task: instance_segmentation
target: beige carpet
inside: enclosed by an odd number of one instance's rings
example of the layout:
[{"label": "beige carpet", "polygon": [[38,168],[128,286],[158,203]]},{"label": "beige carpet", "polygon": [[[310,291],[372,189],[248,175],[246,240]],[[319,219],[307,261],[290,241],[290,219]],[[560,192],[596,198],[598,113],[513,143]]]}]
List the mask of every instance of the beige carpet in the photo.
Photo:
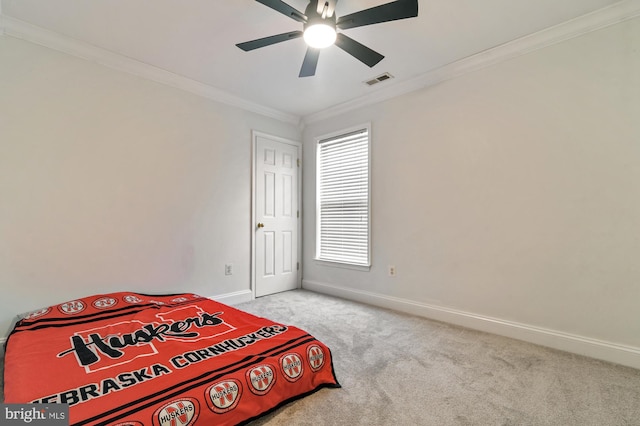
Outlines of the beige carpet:
[{"label": "beige carpet", "polygon": [[332,350],[337,377],[343,387],[339,389],[325,389],[288,405],[256,421],[252,425],[438,425],[554,425],[571,426],[640,425],[640,371],[489,334],[479,332],[300,290],[265,297],[240,305],[246,311],[304,329],[326,343]]},{"label": "beige carpet", "polygon": [[640,371],[489,334],[466,329],[305,291],[292,291],[258,299],[238,306],[249,312],[303,328],[327,344],[332,350],[337,377],[343,387],[339,389],[326,389],[288,405],[262,419],[255,421],[254,425],[564,425],[640,425]]}]

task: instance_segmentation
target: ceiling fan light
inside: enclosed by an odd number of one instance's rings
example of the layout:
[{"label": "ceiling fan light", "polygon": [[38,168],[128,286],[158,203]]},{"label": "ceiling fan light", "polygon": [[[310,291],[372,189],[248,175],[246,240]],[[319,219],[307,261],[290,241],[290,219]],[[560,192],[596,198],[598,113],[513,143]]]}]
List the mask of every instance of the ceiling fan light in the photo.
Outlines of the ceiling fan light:
[{"label": "ceiling fan light", "polygon": [[335,43],[337,35],[334,27],[321,23],[307,26],[304,32],[304,39],[308,46],[321,49],[330,46]]}]

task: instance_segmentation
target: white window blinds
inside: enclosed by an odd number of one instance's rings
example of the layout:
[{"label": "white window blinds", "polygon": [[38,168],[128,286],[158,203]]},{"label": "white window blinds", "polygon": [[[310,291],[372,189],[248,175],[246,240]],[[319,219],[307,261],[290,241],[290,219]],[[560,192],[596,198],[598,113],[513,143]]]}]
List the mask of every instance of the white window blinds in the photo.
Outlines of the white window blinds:
[{"label": "white window blinds", "polygon": [[370,228],[369,177],[369,132],[367,128],[347,134],[318,141],[317,156],[317,247],[316,257],[320,260],[358,265],[369,266],[369,232]]}]

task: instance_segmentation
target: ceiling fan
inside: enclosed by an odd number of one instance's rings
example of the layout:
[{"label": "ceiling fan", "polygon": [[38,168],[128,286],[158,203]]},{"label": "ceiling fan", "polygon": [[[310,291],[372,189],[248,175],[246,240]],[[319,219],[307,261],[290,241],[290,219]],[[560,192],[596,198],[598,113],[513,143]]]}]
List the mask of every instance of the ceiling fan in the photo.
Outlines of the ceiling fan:
[{"label": "ceiling fan", "polygon": [[337,0],[311,0],[305,10],[304,14],[281,0],[255,0],[260,3],[303,24],[303,31],[293,31],[237,44],[240,49],[248,51],[293,39],[303,37],[308,47],[300,72],[299,77],[315,76],[320,50],[334,44],[371,68],[385,57],[381,54],[363,45],[342,33],[337,33],[336,29],[344,30],[357,27],[414,17],[418,16],[418,0],[398,0],[337,18],[334,12]]}]

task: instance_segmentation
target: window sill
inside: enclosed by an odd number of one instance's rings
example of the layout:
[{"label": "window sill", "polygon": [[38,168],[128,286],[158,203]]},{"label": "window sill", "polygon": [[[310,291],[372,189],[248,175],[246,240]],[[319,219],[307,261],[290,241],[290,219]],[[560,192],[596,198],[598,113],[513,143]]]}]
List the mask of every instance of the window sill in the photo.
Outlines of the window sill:
[{"label": "window sill", "polygon": [[322,266],[332,267],[337,268],[348,269],[366,272],[369,272],[371,268],[371,265],[354,264],[344,263],[315,258],[314,261],[318,264]]}]

